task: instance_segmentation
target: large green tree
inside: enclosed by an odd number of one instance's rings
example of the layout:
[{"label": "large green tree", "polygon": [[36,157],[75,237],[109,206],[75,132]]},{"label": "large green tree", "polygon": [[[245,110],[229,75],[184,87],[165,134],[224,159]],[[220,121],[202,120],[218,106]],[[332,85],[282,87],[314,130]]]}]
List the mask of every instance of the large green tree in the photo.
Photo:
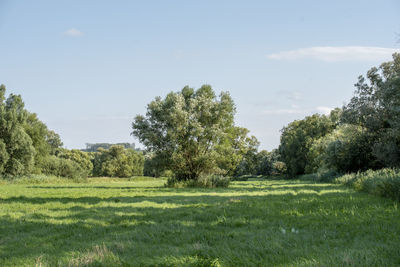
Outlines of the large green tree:
[{"label": "large green tree", "polygon": [[243,148],[243,142],[246,142],[246,135],[241,128],[235,128],[234,122],[235,106],[233,101],[228,92],[223,92],[217,97],[210,85],[204,85],[197,90],[186,86],[179,92],[171,92],[163,99],[157,96],[147,107],[147,112],[145,116],[140,115],[136,116],[132,125],[133,129],[132,134],[138,138],[156,158],[158,163],[172,171],[177,179],[181,180],[196,179],[202,174],[215,173],[228,173],[235,169],[234,165],[241,161],[233,155],[247,149]]},{"label": "large green tree", "polygon": [[2,174],[15,176],[16,175],[20,175],[28,173],[32,170],[34,163],[35,150],[31,139],[24,129],[28,116],[28,112],[24,108],[24,104],[20,96],[11,94],[6,100],[5,93],[6,89],[4,85],[0,85],[0,170],[2,170]]},{"label": "large green tree", "polygon": [[57,149],[62,145],[60,138],[55,132],[49,131],[46,125],[38,119],[37,115],[29,112],[24,108],[24,104],[20,95],[10,94],[7,99],[5,95],[6,89],[4,85],[0,85],[0,174],[15,176],[35,172],[40,174],[42,166],[49,154],[54,154]]},{"label": "large green tree", "polygon": [[[288,174],[293,176],[305,173],[307,164],[309,163],[308,154],[313,142],[330,132],[336,127],[335,119],[333,119],[329,116],[314,114],[315,115],[309,116],[302,120],[297,120],[291,123],[282,129],[281,141],[279,148],[279,152],[281,156],[281,160],[286,164]],[[336,114],[335,110],[332,114]]]},{"label": "large green tree", "polygon": [[382,63],[378,68],[374,67],[369,70],[366,77],[360,76],[357,83],[355,84],[356,88],[355,95],[351,100],[344,108],[342,118],[342,122],[358,125],[366,129],[368,138],[373,150],[374,156],[383,164],[391,167],[396,166],[400,166],[400,53],[394,53],[392,61]]}]

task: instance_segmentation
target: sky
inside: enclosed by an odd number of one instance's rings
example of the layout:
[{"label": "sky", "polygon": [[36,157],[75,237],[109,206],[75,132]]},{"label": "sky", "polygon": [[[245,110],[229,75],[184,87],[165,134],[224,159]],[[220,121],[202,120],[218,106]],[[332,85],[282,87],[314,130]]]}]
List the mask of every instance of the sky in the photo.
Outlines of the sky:
[{"label": "sky", "polygon": [[178,91],[186,85],[196,88],[209,83],[216,92],[229,91],[236,105],[236,125],[248,128],[261,143],[260,148],[270,150],[278,147],[281,129],[292,121],[315,113],[326,114],[334,107],[340,107],[351,99],[358,76],[363,75],[372,67],[390,59],[393,52],[400,51],[400,1],[294,1],[207,1],[82,1],[0,0],[0,83],[5,84],[8,93],[21,94],[28,110],[36,113],[49,128],[59,133],[66,148],[85,148],[85,143],[108,142],[106,143],[133,142],[142,147],[136,139],[130,135],[133,118],[138,114],[145,114],[147,104],[157,96],[163,96],[172,91]]}]

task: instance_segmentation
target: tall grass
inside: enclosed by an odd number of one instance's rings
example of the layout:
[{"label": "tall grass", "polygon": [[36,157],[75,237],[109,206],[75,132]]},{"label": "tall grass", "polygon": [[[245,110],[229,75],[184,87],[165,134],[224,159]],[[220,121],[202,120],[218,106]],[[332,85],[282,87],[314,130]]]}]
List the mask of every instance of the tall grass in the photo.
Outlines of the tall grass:
[{"label": "tall grass", "polygon": [[359,191],[367,192],[374,195],[386,197],[390,198],[397,201],[400,201],[400,169],[394,169],[386,168],[379,170],[370,170],[363,172],[348,174],[336,178],[332,181],[335,183],[343,184],[351,186],[356,190]]},{"label": "tall grass", "polygon": [[165,187],[174,188],[182,188],[186,187],[191,188],[211,188],[224,187],[228,187],[230,183],[230,178],[228,177],[224,177],[216,175],[203,175],[205,176],[201,176],[197,179],[195,179],[184,181],[180,181],[172,177],[173,178],[168,178],[167,183],[166,181]]},{"label": "tall grass", "polygon": [[82,183],[87,182],[87,178],[83,177],[68,178],[66,177],[60,177],[52,175],[37,174],[33,174],[31,175],[16,177],[0,177],[0,184],[49,184],[47,183],[56,184],[62,184],[74,182],[77,183]]}]

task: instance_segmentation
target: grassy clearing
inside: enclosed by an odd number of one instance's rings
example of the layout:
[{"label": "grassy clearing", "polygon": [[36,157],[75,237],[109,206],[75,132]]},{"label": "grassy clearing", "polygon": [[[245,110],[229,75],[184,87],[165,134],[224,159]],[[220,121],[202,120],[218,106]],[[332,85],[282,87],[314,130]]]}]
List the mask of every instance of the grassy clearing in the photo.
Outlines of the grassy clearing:
[{"label": "grassy clearing", "polygon": [[325,184],[302,181],[288,181],[282,180],[233,182],[229,188],[202,189],[182,188],[163,188],[165,180],[138,178],[128,180],[100,178],[91,178],[86,183],[46,184],[4,184],[0,186],[0,266],[272,266],[391,266],[400,265],[400,213],[396,202],[355,191],[342,185]]}]

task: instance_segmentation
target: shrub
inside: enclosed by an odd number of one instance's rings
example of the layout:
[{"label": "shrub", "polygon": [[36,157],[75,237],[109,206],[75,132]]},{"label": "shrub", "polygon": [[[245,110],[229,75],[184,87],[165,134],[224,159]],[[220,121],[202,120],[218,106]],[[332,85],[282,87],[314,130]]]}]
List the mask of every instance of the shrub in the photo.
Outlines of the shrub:
[{"label": "shrub", "polygon": [[43,174],[48,175],[53,175],[59,177],[73,178],[76,179],[81,178],[85,178],[88,176],[87,175],[86,171],[81,168],[79,164],[71,160],[62,158],[59,158],[55,156],[49,156],[44,159],[42,163],[41,169]]},{"label": "shrub", "polygon": [[334,180],[335,183],[339,183],[351,186],[356,190],[370,193],[379,196],[387,197],[395,200],[400,201],[400,169],[395,169],[385,168],[387,169],[375,170],[368,170],[368,171],[344,175],[339,177]]},{"label": "shrub", "polygon": [[61,158],[68,159],[77,163],[80,167],[80,168],[86,172],[86,176],[91,175],[93,171],[93,165],[90,158],[89,154],[86,152],[81,151],[76,149],[69,150],[65,149],[60,149],[60,151],[58,155],[57,156]]},{"label": "shrub", "polygon": [[220,176],[214,175],[209,175],[207,176],[201,176],[197,179],[193,179],[182,181],[183,180],[178,180],[174,177],[168,178],[167,183],[164,185],[167,187],[179,188],[188,187],[195,188],[193,187],[207,188],[228,187],[231,180],[227,177]]},{"label": "shrub", "polygon": [[138,176],[143,175],[144,158],[142,154],[131,149],[126,149],[122,146],[117,145],[113,145],[107,150],[100,148],[99,151],[94,154],[93,161],[93,176],[127,177]]},{"label": "shrub", "polygon": [[170,170],[166,170],[161,173],[161,177],[172,178],[174,176],[172,171]]},{"label": "shrub", "polygon": [[281,174],[286,174],[287,170],[287,167],[285,163],[281,161],[277,161],[273,163],[274,174],[283,175]]},{"label": "shrub", "polygon": [[316,175],[317,181],[322,182],[331,182],[336,178],[340,176],[340,172],[339,174],[336,170],[319,170]]},{"label": "shrub", "polygon": [[336,171],[334,170],[320,170],[316,173],[305,174],[298,177],[301,180],[311,181],[318,182],[331,182],[341,175]]}]

